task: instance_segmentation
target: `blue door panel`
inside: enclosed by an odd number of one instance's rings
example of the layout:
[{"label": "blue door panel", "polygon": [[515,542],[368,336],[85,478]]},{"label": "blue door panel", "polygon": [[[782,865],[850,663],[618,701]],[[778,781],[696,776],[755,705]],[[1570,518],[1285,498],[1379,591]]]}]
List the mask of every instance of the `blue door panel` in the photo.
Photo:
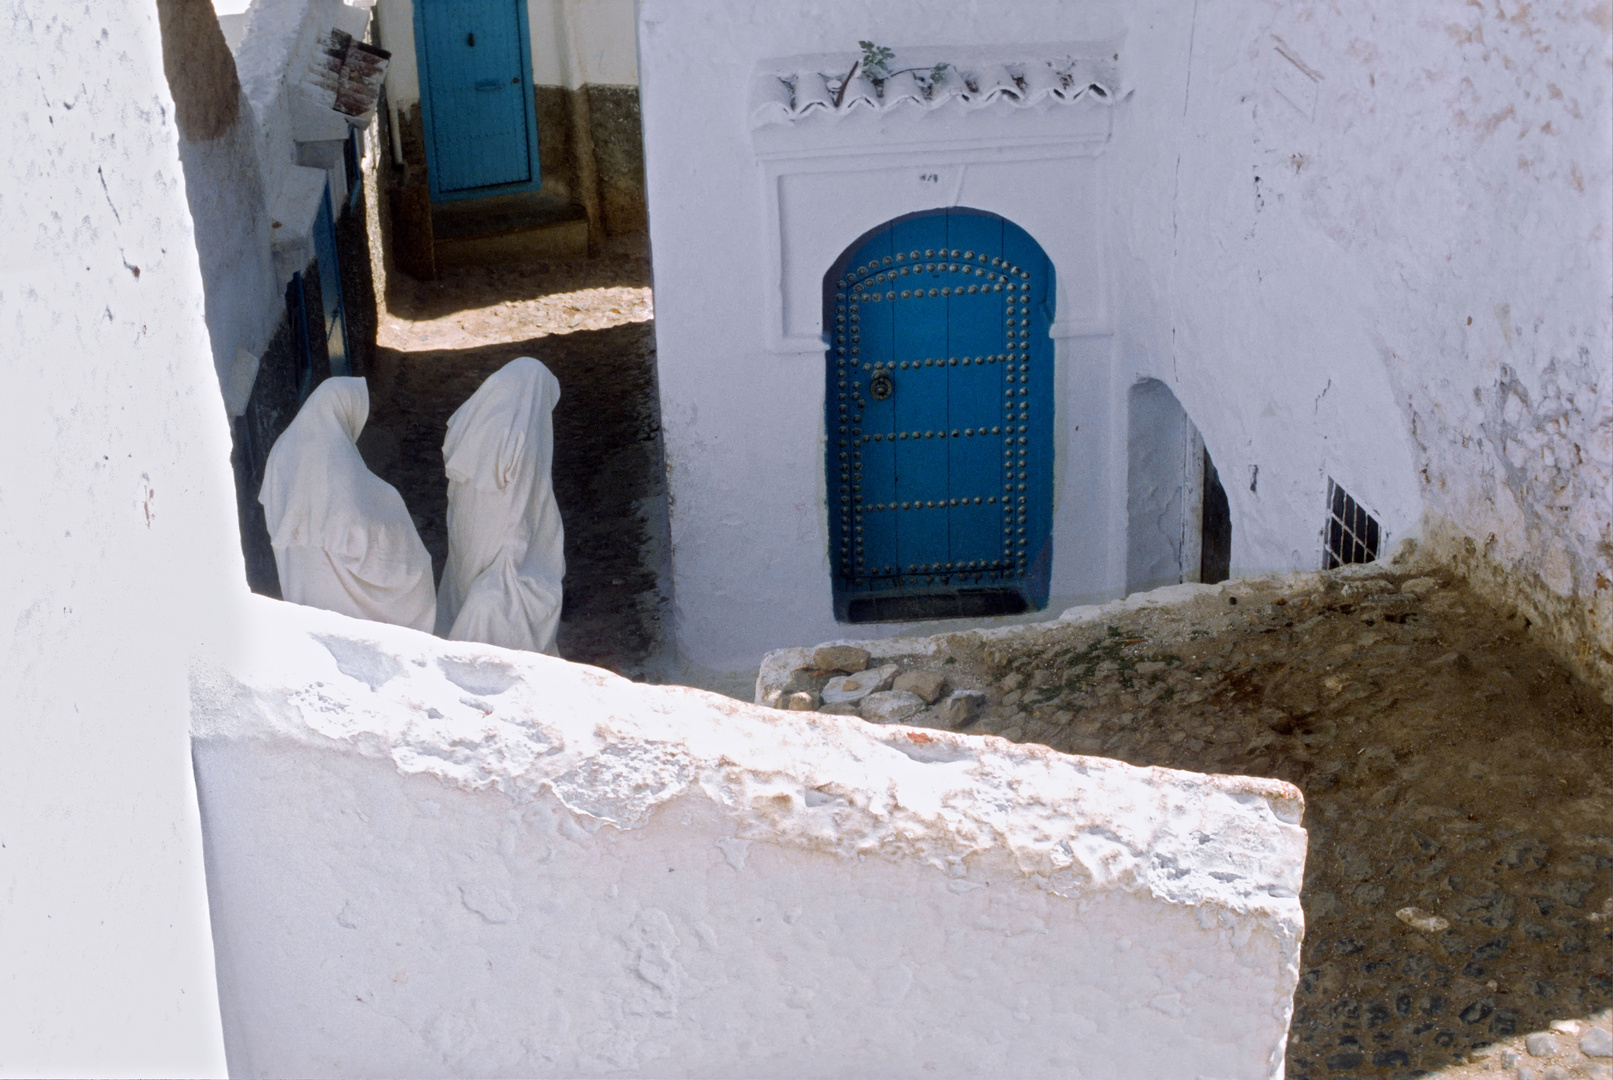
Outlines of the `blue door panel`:
[{"label": "blue door panel", "polygon": [[323,331],[326,339],[331,376],[346,376],[352,374],[345,328],[345,310],[342,293],[339,258],[329,188],[327,184],[314,224],[313,237],[320,284],[324,321]]},{"label": "blue door panel", "polygon": [[536,182],[535,108],[530,81],[523,0],[417,0],[418,46],[431,156],[429,172],[434,196]]},{"label": "blue door panel", "polygon": [[837,598],[1014,587],[1036,606],[1045,605],[1050,551],[1052,415],[1052,266],[1030,236],[1004,219],[978,211],[952,210],[908,216],[877,230],[849,249],[825,280],[825,324],[832,327],[827,367],[829,535]]}]

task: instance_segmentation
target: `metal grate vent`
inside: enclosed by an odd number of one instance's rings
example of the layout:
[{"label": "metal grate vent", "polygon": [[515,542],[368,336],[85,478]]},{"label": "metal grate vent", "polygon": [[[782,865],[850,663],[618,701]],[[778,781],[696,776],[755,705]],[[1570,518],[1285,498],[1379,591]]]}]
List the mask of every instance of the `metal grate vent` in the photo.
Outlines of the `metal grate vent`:
[{"label": "metal grate vent", "polygon": [[1328,483],[1328,498],[1329,514],[1325,534],[1324,569],[1333,569],[1341,565],[1373,562],[1379,553],[1380,529],[1378,521],[1369,514],[1330,477]]}]

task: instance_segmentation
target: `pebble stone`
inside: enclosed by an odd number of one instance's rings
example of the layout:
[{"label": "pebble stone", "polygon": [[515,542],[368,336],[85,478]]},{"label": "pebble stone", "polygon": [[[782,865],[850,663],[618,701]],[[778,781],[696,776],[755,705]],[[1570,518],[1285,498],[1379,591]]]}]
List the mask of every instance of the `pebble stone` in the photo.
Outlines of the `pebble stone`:
[{"label": "pebble stone", "polygon": [[925,705],[931,705],[941,698],[946,689],[946,677],[943,673],[921,670],[903,671],[892,683],[893,689],[911,692],[921,698]]},{"label": "pebble stone", "polygon": [[1592,1027],[1582,1035],[1579,1041],[1579,1047],[1582,1053],[1588,1057],[1597,1057],[1604,1058],[1613,1057],[1613,1032],[1606,1028],[1600,1027]]},{"label": "pebble stone", "polygon": [[1557,1037],[1551,1032],[1532,1032],[1526,1036],[1525,1045],[1529,1054],[1535,1057],[1548,1057],[1559,1053],[1560,1047]]},{"label": "pebble stone", "polygon": [[870,661],[870,653],[866,650],[853,646],[845,645],[821,646],[814,651],[811,664],[816,668],[829,671],[837,671],[854,674],[866,669]]},{"label": "pebble stone", "polygon": [[954,729],[961,728],[974,722],[985,704],[986,696],[983,692],[975,690],[956,690],[941,703],[938,712],[940,721],[945,725]]},{"label": "pebble stone", "polygon": [[1420,598],[1435,592],[1438,588],[1438,582],[1433,578],[1424,576],[1410,579],[1402,583],[1399,590],[1403,593],[1411,594]]},{"label": "pebble stone", "polygon": [[900,723],[916,715],[924,707],[924,702],[918,695],[906,690],[896,689],[871,693],[862,699],[860,713],[863,718],[873,723],[888,724]]},{"label": "pebble stone", "polygon": [[870,694],[888,688],[899,669],[897,665],[891,664],[870,670],[862,670],[854,674],[834,677],[828,680],[820,696],[825,705],[853,703]]}]

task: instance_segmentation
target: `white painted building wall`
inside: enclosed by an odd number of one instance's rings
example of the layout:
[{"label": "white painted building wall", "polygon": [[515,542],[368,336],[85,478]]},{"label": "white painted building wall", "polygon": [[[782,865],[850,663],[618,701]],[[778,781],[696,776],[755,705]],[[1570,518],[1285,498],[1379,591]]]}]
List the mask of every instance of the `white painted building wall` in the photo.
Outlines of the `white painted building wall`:
[{"label": "white painted building wall", "polygon": [[1155,378],[1133,384],[1127,398],[1127,546],[1126,593],[1200,580],[1203,501],[1203,450],[1200,436],[1167,385]]},{"label": "white painted building wall", "polygon": [[293,274],[304,270],[315,255],[313,240],[314,223],[328,186],[333,216],[337,216],[348,192],[344,164],[334,145],[349,136],[349,123],[342,115],[316,102],[306,88],[308,64],[316,54],[318,36],[336,27],[362,40],[372,15],[368,7],[343,0],[255,0],[246,11],[241,43],[233,50],[244,94],[253,109],[258,131],[258,157],[269,207],[271,244],[277,288],[283,290]]},{"label": "white painted building wall", "polygon": [[68,14],[60,4],[24,0],[11,6],[0,48],[0,130],[7,150],[0,173],[0,354],[0,562],[0,969],[0,1074],[219,1076],[225,1067],[190,752],[187,659],[225,633],[232,601],[246,594],[229,465],[230,446],[204,316],[202,281],[185,194],[173,104],[165,79],[156,5],[102,5]]},{"label": "white painted building wall", "polygon": [[0,431],[0,550],[10,571],[0,588],[0,882],[0,1072],[36,1075],[205,1075],[232,1074],[666,1075],[842,1073],[1178,1075],[1183,1062],[1217,1075],[1278,1076],[1298,963],[1304,843],[1299,792],[1280,782],[1145,770],[1005,743],[777,713],[679,688],[642,687],[551,658],[451,642],[247,594],[198,265],[154,11],[102,12],[97,34],[38,7],[17,20],[0,77],[9,147],[0,238],[17,256],[0,269],[0,390],[14,411]]},{"label": "white painted building wall", "polygon": [[774,711],[683,688],[648,687],[540,655],[438,639],[255,597],[235,647],[197,675],[195,736],[222,1000],[232,1076],[894,1076],[1280,1077],[1299,955],[1305,838],[1298,790],[1278,781],[1147,769],[981,738]]},{"label": "white painted building wall", "polygon": [[[1575,3],[1560,15],[1507,21],[1452,2],[1437,10],[1371,3],[1323,13],[1262,0],[1194,9],[1150,2],[861,5],[847,0],[800,10],[754,0],[704,4],[643,0],[640,39],[660,375],[671,497],[676,642],[690,679],[718,683],[774,646],[835,637],[824,514],[821,325],[816,306],[790,301],[815,294],[833,254],[896,212],[966,204],[1002,212],[1044,243],[1060,276],[1059,405],[1052,612],[1124,590],[1129,544],[1126,526],[1127,392],[1140,378],[1164,381],[1202,435],[1230,498],[1233,573],[1318,567],[1329,476],[1377,516],[1389,541],[1419,533],[1426,508],[1563,590],[1609,598],[1609,467],[1608,76],[1605,8]],[[798,124],[799,169],[860,169],[855,198],[793,197],[776,149],[747,130],[747,83],[759,62],[810,51],[855,54],[858,39],[941,54],[953,47],[1113,39],[1129,95],[1109,109],[1102,151],[1057,165],[1001,169],[977,155],[980,112],[867,124],[833,147]],[[1025,109],[995,129],[1004,148],[1024,134]],[[920,174],[946,178],[929,192],[915,186]],[[1548,50],[1524,56],[1529,33]],[[923,628],[858,628],[858,636]],[[1507,125],[1519,146],[1492,135]]]},{"label": "white painted building wall", "polygon": [[[1128,200],[1112,207],[1119,248],[1132,252],[1115,287],[1128,316],[1116,322],[1126,369],[1166,378],[1201,429],[1227,489],[1234,519],[1234,570],[1304,562],[1328,473],[1381,518],[1392,536],[1414,532],[1419,509],[1431,514],[1424,533],[1467,538],[1509,574],[1513,600],[1570,601],[1552,615],[1588,620],[1563,636],[1600,650],[1602,675],[1613,672],[1613,337],[1613,193],[1613,44],[1607,7],[1579,1],[1536,12],[1527,6],[1451,2],[1430,7],[1369,3],[1319,13],[1271,1],[1200,10],[1189,20],[1172,4],[1137,4],[1128,45],[1145,41],[1174,81],[1131,99],[1134,123],[1118,123],[1110,163],[1128,160]],[[1595,671],[1597,660],[1567,649],[1582,671]]]}]

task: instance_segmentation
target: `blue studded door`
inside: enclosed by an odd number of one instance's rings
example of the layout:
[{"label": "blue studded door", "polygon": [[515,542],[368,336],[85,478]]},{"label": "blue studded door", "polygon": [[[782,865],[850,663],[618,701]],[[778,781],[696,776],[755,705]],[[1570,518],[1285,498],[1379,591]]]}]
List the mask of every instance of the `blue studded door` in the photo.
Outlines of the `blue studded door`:
[{"label": "blue studded door", "polygon": [[981,211],[954,209],[911,215],[881,227],[855,243],[825,277],[825,325],[828,329],[826,404],[830,563],[834,570],[836,616],[843,621],[866,622],[1009,614],[1046,605],[1051,557],[1053,354],[1049,336],[1055,292],[1051,262],[1027,232],[1003,218]]}]

